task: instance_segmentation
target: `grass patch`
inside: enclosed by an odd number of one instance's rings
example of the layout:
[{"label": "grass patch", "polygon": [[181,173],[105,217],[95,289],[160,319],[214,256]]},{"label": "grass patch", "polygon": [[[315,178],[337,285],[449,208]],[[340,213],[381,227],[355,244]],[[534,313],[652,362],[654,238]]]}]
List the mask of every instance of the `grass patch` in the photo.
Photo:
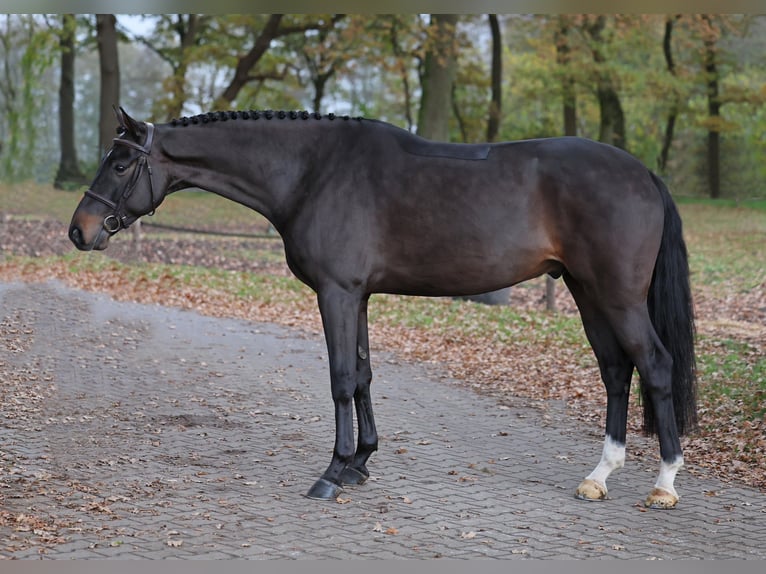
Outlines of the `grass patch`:
[{"label": "grass patch", "polygon": [[733,415],[748,420],[758,420],[766,416],[766,355],[753,344],[733,339],[716,339],[702,335],[699,342],[700,348],[697,364],[699,377],[702,382],[700,390],[704,402],[716,408],[730,408]]},{"label": "grass patch", "polygon": [[752,209],[766,211],[766,199],[739,200],[733,199],[718,199],[695,197],[688,197],[678,196],[673,199],[679,206],[692,205],[699,205],[710,206],[716,208],[737,208]]}]

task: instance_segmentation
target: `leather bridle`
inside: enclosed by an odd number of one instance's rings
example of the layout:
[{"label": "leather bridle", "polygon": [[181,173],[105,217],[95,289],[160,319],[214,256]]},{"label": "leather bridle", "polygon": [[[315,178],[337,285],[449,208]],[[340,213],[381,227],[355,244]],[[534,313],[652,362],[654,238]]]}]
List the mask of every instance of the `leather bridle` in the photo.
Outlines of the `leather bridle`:
[{"label": "leather bridle", "polygon": [[148,214],[152,215],[159,204],[155,199],[151,164],[148,162],[154,135],[154,125],[146,121],[147,135],[143,145],[119,137],[113,139],[113,146],[118,144],[136,149],[142,154],[138,159],[136,168],[131,179],[117,202],[96,193],[89,189],[85,191],[84,195],[100,202],[111,209],[112,213],[106,216],[102,224],[103,229],[112,236],[121,229],[127,229],[140,216],[129,215],[125,209],[126,204],[143,173],[145,166],[148,175],[151,201],[151,209]]}]

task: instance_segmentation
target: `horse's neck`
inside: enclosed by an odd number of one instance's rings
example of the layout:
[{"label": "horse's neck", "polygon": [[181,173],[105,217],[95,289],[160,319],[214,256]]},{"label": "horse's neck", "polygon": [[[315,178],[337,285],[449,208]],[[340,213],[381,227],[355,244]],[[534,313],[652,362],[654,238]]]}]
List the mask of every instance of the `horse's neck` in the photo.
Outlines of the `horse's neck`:
[{"label": "horse's neck", "polygon": [[303,175],[311,167],[312,155],[303,152],[306,138],[296,137],[295,133],[275,126],[260,127],[256,125],[241,124],[228,126],[201,126],[195,129],[173,127],[168,133],[173,142],[167,146],[179,182],[175,189],[195,187],[211,192],[246,206],[262,214],[279,229],[281,220],[289,210]]}]

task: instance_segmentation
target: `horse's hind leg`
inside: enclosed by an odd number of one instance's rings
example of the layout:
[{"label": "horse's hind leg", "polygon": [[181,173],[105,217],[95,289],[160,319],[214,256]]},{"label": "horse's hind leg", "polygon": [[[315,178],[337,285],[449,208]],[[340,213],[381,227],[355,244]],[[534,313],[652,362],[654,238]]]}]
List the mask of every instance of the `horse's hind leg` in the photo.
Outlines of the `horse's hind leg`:
[{"label": "horse's hind leg", "polygon": [[678,501],[678,496],[674,486],[674,480],[677,473],[683,465],[683,456],[675,418],[672,394],[672,358],[660,340],[651,322],[646,303],[627,305],[606,305],[602,308],[621,346],[637,369],[641,378],[641,383],[646,389],[652,404],[660,446],[661,464],[659,475],[654,488],[645,501],[646,506],[654,508],[674,508]]},{"label": "horse's hind leg", "polygon": [[615,334],[605,316],[591,301],[577,282],[566,273],[564,278],[579,308],[586,335],[596,356],[607,395],[607,411],[605,437],[601,460],[593,471],[584,479],[575,492],[577,498],[585,500],[604,500],[607,496],[606,481],[610,474],[624,465],[629,391],[634,365],[620,345]]},{"label": "horse's hind leg", "polygon": [[361,304],[357,326],[356,389],[354,395],[354,402],[357,416],[358,430],[357,448],[353,460],[344,470],[341,476],[342,484],[357,485],[363,484],[369,476],[369,472],[366,467],[366,463],[372,453],[376,451],[378,446],[378,438],[374,418],[370,393],[370,388],[372,377],[369,348],[367,320],[367,307],[368,299],[364,298]]},{"label": "horse's hind leg", "polygon": [[651,322],[646,304],[625,307],[614,307],[608,311],[610,322],[622,346],[631,358],[639,373],[642,386],[647,390],[653,408],[660,448],[661,464],[659,475],[654,488],[644,502],[647,507],[668,509],[675,507],[679,498],[674,487],[675,476],[683,465],[683,455],[674,410],[672,394],[672,371],[673,361],[669,353],[658,337]]}]

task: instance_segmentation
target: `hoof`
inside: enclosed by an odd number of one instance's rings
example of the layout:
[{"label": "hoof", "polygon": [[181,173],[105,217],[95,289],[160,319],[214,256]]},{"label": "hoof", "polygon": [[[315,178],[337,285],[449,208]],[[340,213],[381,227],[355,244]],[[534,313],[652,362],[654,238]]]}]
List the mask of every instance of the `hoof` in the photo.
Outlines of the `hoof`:
[{"label": "hoof", "polygon": [[677,504],[679,499],[678,496],[662,488],[654,488],[650,494],[649,494],[644,503],[646,507],[654,509],[673,509]]},{"label": "hoof", "polygon": [[335,500],[343,491],[342,487],[334,483],[323,478],[319,478],[310,489],[305,496],[310,499],[325,500]]},{"label": "hoof", "polygon": [[369,476],[369,475],[355,468],[350,467],[346,467],[341,475],[341,480],[342,484],[347,485],[361,485],[365,483]]},{"label": "hoof", "polygon": [[575,493],[575,497],[580,500],[593,501],[605,500],[607,497],[607,490],[606,486],[591,479],[584,479],[578,487]]}]

